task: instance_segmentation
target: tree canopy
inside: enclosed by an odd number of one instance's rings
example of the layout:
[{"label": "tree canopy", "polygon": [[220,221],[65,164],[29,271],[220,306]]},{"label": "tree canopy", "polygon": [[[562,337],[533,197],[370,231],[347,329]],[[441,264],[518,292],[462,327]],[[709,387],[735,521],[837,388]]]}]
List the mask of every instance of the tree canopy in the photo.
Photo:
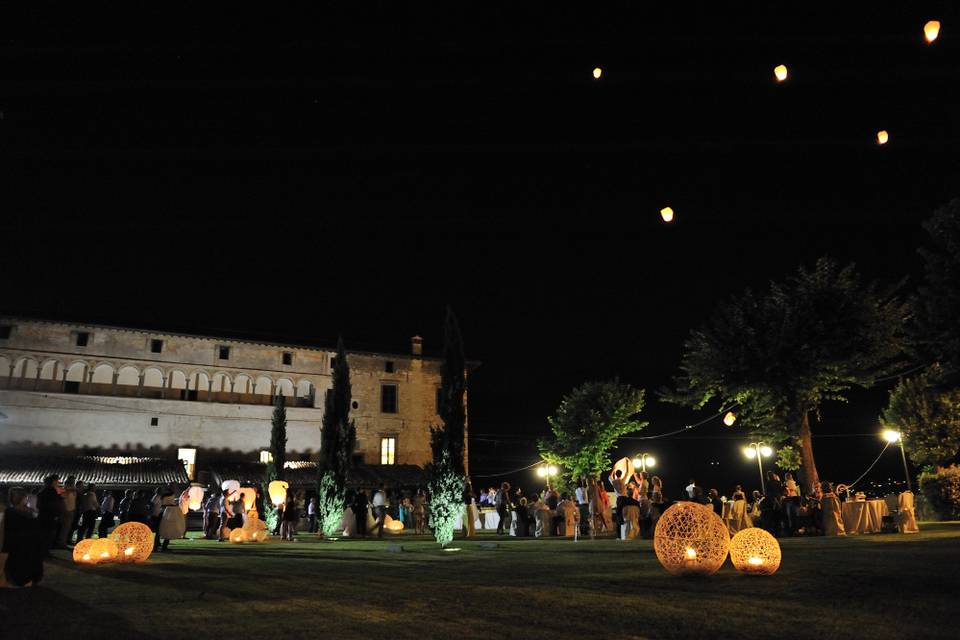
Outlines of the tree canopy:
[{"label": "tree canopy", "polygon": [[666,399],[699,408],[713,401],[726,405],[738,404],[738,423],[774,443],[799,443],[804,486],[809,491],[818,480],[809,421],[810,413],[818,414],[822,404],[827,400],[846,401],[848,391],[855,387],[870,387],[877,377],[887,375],[903,365],[904,327],[909,307],[895,296],[895,289],[881,290],[875,284],[862,284],[854,266],[839,267],[834,261],[822,257],[811,271],[803,267],[782,282],[771,282],[767,291],[757,295],[750,290],[717,306],[711,318],[685,341],[679,376],[675,380],[675,391],[666,393]]},{"label": "tree canopy", "polygon": [[614,379],[609,381],[588,382],[576,388],[564,398],[553,416],[548,417],[552,435],[539,441],[538,445],[541,456],[547,461],[562,467],[565,475],[573,479],[584,477],[598,477],[611,466],[610,453],[620,437],[643,429],[648,423],[637,419],[645,404],[644,391]]},{"label": "tree canopy", "polygon": [[884,426],[900,431],[905,451],[916,464],[942,467],[957,462],[960,451],[960,389],[943,387],[943,371],[940,365],[934,365],[920,374],[900,381],[891,392],[888,404],[880,419]]},{"label": "tree canopy", "polygon": [[937,210],[923,225],[930,238],[931,246],[919,249],[924,261],[925,275],[915,302],[915,314],[911,335],[921,357],[928,362],[934,361],[942,363],[948,370],[943,371],[942,375],[951,375],[960,369],[960,199],[956,199]]},{"label": "tree canopy", "polygon": [[345,492],[351,456],[356,442],[356,431],[354,422],[349,419],[352,395],[349,366],[342,337],[338,341],[337,354],[333,364],[332,385],[325,398],[321,430],[321,439],[318,486],[318,513],[324,535],[334,535],[340,526],[345,503]]}]

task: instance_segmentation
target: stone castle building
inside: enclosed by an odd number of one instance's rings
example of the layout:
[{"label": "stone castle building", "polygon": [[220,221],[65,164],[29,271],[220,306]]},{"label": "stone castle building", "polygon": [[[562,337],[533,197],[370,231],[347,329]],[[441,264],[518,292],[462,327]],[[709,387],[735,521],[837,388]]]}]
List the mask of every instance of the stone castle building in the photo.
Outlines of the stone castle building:
[{"label": "stone castle building", "polygon": [[[262,460],[269,445],[273,397],[281,394],[287,407],[287,457],[294,462],[315,460],[319,451],[325,392],[330,388],[334,349],[319,347],[0,316],[0,450],[5,454],[144,457],[182,460],[192,480],[197,469],[213,462]],[[440,422],[437,412],[441,360],[423,355],[421,338],[413,337],[409,353],[348,351],[353,398],[351,416],[357,427],[355,463],[365,465],[423,465],[430,460],[429,430]]]}]

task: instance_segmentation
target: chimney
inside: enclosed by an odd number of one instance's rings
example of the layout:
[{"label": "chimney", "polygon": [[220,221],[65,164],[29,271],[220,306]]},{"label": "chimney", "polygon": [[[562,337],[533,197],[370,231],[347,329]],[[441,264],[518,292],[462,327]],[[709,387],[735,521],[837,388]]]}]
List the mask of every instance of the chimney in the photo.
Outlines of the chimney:
[{"label": "chimney", "polygon": [[422,347],[423,341],[422,337],[418,336],[413,336],[411,339],[411,350],[412,354],[417,356],[422,355]]}]

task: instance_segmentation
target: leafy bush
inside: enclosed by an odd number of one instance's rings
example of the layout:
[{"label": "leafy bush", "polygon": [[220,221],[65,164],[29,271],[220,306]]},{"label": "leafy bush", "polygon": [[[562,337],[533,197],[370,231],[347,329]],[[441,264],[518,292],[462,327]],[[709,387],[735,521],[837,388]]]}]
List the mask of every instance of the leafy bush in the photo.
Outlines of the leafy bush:
[{"label": "leafy bush", "polygon": [[937,467],[934,472],[924,471],[919,478],[920,489],[926,503],[937,517],[942,520],[955,520],[960,519],[960,466],[952,465],[948,467]]}]

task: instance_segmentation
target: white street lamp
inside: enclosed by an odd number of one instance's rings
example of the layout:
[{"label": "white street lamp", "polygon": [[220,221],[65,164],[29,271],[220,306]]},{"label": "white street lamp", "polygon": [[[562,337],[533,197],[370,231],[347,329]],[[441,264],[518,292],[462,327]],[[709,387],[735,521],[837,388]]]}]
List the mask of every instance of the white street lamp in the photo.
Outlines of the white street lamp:
[{"label": "white street lamp", "polygon": [[765,484],[762,466],[762,457],[769,457],[773,455],[773,449],[761,441],[749,443],[743,450],[744,455],[750,459],[756,458],[757,460],[761,483],[761,491],[765,496]]},{"label": "white street lamp", "polygon": [[901,453],[907,487],[907,491],[912,491],[912,487],[904,449],[902,433],[892,429],[883,430],[882,437],[890,444],[898,443]]},{"label": "white street lamp", "polygon": [[639,453],[632,461],[634,468],[640,468],[642,472],[646,472],[648,467],[653,467],[656,465],[656,461],[655,457],[647,453]]}]

